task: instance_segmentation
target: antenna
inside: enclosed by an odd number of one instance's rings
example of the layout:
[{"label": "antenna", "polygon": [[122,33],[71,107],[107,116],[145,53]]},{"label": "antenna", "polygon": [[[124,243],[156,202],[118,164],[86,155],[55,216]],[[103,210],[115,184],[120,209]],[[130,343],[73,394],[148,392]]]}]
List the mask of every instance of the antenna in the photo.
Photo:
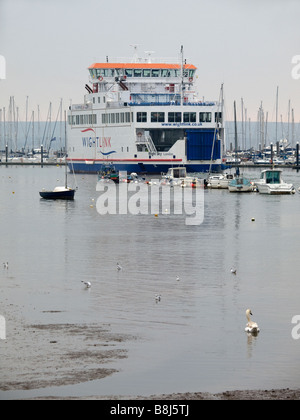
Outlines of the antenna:
[{"label": "antenna", "polygon": [[138,63],[140,60],[138,56],[138,54],[137,50],[140,44],[130,44],[130,46],[134,48],[134,53],[132,61],[134,63]]},{"label": "antenna", "polygon": [[151,55],[155,53],[155,51],[145,51],[145,53],[148,57],[147,61],[148,63],[152,63],[151,56]]}]

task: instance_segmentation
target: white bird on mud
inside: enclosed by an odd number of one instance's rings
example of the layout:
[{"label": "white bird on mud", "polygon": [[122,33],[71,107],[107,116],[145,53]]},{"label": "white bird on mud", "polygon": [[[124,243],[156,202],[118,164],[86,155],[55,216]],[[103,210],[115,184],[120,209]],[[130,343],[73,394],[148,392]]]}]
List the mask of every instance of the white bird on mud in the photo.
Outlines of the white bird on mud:
[{"label": "white bird on mud", "polygon": [[9,263],[8,262],[4,263],[6,262],[3,263],[3,268],[6,269],[10,268],[9,267]]},{"label": "white bird on mud", "polygon": [[120,271],[122,270],[122,266],[118,263],[117,264],[117,270]]},{"label": "white bird on mud", "polygon": [[86,286],[87,290],[88,288],[92,288],[90,287],[92,286],[90,282],[86,281],[88,282],[83,281],[81,282]]},{"label": "white bird on mud", "polygon": [[161,296],[160,295],[156,295],[155,297],[156,303],[160,302],[161,300]]},{"label": "white bird on mud", "polygon": [[260,332],[260,330],[257,323],[253,322],[250,317],[251,316],[253,315],[251,310],[247,308],[246,315],[248,322],[245,329],[246,332],[255,334]]},{"label": "white bird on mud", "polygon": [[176,279],[178,281],[180,281],[180,278],[177,274]]},{"label": "white bird on mud", "polygon": [[235,275],[237,274],[237,269],[231,268],[231,273]]}]

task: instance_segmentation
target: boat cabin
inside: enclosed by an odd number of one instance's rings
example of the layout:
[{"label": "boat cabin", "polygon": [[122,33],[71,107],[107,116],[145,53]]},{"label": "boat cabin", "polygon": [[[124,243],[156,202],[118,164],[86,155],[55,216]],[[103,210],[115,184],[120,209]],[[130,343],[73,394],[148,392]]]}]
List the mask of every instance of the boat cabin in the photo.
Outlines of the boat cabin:
[{"label": "boat cabin", "polygon": [[282,171],[281,170],[277,170],[273,169],[275,170],[266,170],[262,171],[261,176],[261,180],[264,180],[266,184],[280,184],[281,182],[281,175]]},{"label": "boat cabin", "polygon": [[169,169],[167,174],[166,177],[169,178],[175,179],[186,178],[187,176],[186,168],[184,167],[178,167],[176,168],[171,168]]}]

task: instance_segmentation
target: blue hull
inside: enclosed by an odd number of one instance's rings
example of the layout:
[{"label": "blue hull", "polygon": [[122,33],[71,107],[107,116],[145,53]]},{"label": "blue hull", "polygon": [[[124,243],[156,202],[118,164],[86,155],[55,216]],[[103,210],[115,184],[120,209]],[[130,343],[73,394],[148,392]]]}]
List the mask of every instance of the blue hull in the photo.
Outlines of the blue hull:
[{"label": "blue hull", "polygon": [[[171,165],[164,164],[132,163],[123,163],[113,162],[114,167],[118,171],[127,171],[128,174],[134,172],[140,174],[157,174],[166,173],[170,167],[181,166],[177,164]],[[87,164],[83,162],[73,162],[68,164],[70,169],[76,173],[81,173],[98,174],[103,167],[103,162],[91,164]],[[210,168],[210,164],[188,164],[183,166],[187,167],[186,168],[188,173],[203,173],[207,172],[211,169],[211,172],[221,172],[227,168],[226,165],[220,164],[213,164]]]}]

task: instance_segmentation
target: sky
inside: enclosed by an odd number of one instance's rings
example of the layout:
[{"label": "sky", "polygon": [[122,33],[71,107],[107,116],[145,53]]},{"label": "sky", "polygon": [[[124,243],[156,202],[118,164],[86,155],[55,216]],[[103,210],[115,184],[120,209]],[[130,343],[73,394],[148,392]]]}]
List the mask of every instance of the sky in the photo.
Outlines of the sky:
[{"label": "sky", "polygon": [[26,100],[28,96],[29,112],[40,107],[41,120],[46,118],[51,101],[54,115],[58,108],[62,97],[65,109],[71,103],[81,103],[86,92],[84,87],[88,80],[88,68],[92,63],[105,61],[107,57],[133,57],[133,49],[130,45],[137,44],[141,56],[145,56],[144,51],[155,51],[154,57],[178,57],[182,44],[186,60],[197,67],[199,96],[211,100],[219,99],[220,87],[223,82],[227,120],[233,120],[233,101],[237,101],[239,118],[241,114],[241,97],[247,110],[247,115],[253,121],[257,119],[258,110],[262,101],[264,109],[269,115],[269,121],[276,121],[276,90],[279,85],[279,113],[285,122],[288,118],[289,100],[294,111],[296,123],[300,121],[300,80],[292,76],[292,70],[297,75],[296,63],[292,64],[293,57],[300,55],[300,33],[299,28],[300,0],[288,0],[142,0],[0,0],[0,55],[6,59],[6,79],[0,81],[0,108],[8,108],[10,96],[14,96],[16,104],[19,108],[20,119],[25,119]]}]

